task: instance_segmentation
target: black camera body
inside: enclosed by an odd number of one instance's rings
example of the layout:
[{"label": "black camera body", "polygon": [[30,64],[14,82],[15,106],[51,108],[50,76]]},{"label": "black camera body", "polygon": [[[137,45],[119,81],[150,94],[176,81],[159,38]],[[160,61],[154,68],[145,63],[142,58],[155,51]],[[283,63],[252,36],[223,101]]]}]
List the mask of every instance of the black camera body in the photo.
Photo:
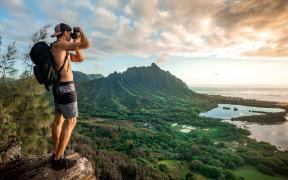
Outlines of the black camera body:
[{"label": "black camera body", "polygon": [[76,34],[80,32],[76,29],[75,28],[74,26],[73,31],[72,33],[71,31],[71,38],[73,39],[77,39],[78,38],[78,34]]}]

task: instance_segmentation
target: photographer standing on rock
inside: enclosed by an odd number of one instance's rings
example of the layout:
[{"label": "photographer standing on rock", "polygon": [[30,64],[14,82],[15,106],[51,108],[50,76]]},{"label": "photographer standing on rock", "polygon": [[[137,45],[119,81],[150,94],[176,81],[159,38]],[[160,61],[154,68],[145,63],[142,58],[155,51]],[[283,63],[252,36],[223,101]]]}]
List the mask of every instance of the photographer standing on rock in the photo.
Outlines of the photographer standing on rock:
[{"label": "photographer standing on rock", "polygon": [[[80,27],[74,27],[72,33],[72,29],[69,25],[62,23],[55,25],[55,33],[50,37],[56,37],[58,40],[51,44],[51,50],[55,63],[56,68],[60,75],[60,83],[53,85],[53,91],[55,110],[55,117],[52,128],[53,148],[51,160],[52,162],[52,167],[59,169],[66,168],[72,166],[76,161],[72,161],[65,158],[64,151],[69,141],[72,131],[76,124],[76,119],[78,116],[77,98],[75,90],[75,84],[73,80],[73,75],[71,66],[69,62],[82,62],[84,58],[81,52],[82,49],[86,49],[90,46],[88,40],[83,31]],[[75,53],[68,52],[73,50]],[[66,119],[64,122],[64,118]]]}]

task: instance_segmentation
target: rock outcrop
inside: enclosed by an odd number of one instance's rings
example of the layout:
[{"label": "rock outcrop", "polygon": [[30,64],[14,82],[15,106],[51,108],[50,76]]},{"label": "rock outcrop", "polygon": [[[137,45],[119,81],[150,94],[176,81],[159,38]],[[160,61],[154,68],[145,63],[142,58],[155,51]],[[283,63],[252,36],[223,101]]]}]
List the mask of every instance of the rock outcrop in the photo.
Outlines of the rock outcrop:
[{"label": "rock outcrop", "polygon": [[[39,180],[45,179],[62,180],[80,179],[81,180],[95,180],[96,178],[94,174],[94,170],[90,161],[84,157],[82,157],[77,153],[72,152],[66,156],[69,159],[76,159],[77,163],[72,167],[67,169],[55,170],[51,167],[50,159],[51,155],[41,156],[37,156],[21,157],[17,150],[20,151],[19,145],[15,144],[15,146],[11,146],[7,158],[3,159],[0,165],[0,180],[26,179]],[[16,156],[11,156],[14,154]]]},{"label": "rock outcrop", "polygon": [[20,158],[21,154],[21,143],[16,136],[12,136],[14,137],[9,137],[8,147],[7,148],[3,154],[1,154],[0,159],[0,164],[3,163],[9,163],[9,162],[17,159]]}]

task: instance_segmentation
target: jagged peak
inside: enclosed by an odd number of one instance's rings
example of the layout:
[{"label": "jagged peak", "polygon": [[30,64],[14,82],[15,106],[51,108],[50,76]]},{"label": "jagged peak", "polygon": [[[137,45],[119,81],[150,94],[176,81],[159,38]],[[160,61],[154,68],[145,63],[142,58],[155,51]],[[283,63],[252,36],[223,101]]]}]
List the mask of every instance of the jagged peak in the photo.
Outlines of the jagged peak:
[{"label": "jagged peak", "polygon": [[157,67],[157,64],[153,62],[150,67],[155,68],[159,68],[160,69],[158,65]]},{"label": "jagged peak", "polygon": [[125,71],[136,69],[141,69],[146,68],[144,69],[149,68],[156,68],[160,69],[158,65],[157,67],[157,64],[153,62],[150,66],[137,66],[139,67],[136,66],[127,68],[127,70]]},{"label": "jagged peak", "polygon": [[109,74],[107,77],[114,77],[119,75],[122,74],[117,72],[117,71],[113,71],[115,72]]}]

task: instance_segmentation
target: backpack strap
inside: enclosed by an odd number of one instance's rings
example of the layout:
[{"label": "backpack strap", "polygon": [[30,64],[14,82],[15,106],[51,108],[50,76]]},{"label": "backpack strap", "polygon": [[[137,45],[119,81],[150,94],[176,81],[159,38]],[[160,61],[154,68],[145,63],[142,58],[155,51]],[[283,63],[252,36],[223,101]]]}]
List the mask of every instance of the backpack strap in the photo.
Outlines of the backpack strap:
[{"label": "backpack strap", "polygon": [[64,67],[64,65],[65,65],[68,58],[69,52],[67,50],[66,54],[65,59],[63,63],[58,72],[59,76],[60,74],[60,73]]},{"label": "backpack strap", "polygon": [[67,51],[66,54],[65,59],[62,65],[59,70],[60,71],[57,71],[59,78],[59,80],[55,83],[53,83],[53,92],[56,92],[56,87],[60,86],[59,85],[60,77],[61,77],[60,73],[64,67],[65,64],[67,60],[69,53],[69,51]]},{"label": "backpack strap", "polygon": [[53,44],[57,43],[59,40],[57,40],[52,43],[50,43],[50,49],[51,49]]},{"label": "backpack strap", "polygon": [[[58,73],[60,77],[60,73],[64,67],[65,64],[67,60],[69,53],[67,50],[66,55],[64,61],[58,72]],[[55,41],[54,42],[50,44],[50,51],[52,49],[52,45],[58,42],[59,41],[61,40],[57,40]]]}]

